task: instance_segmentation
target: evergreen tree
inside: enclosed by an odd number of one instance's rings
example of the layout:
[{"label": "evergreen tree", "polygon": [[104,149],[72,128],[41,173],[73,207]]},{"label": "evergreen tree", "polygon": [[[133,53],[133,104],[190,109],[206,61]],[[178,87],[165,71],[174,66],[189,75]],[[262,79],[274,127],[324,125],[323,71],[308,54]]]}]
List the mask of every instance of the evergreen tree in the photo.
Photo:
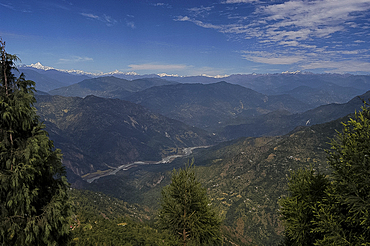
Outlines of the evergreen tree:
[{"label": "evergreen tree", "polygon": [[315,205],[325,197],[325,190],[329,185],[329,181],[323,174],[316,174],[312,166],[306,169],[301,169],[291,172],[288,185],[289,196],[282,198],[279,202],[281,209],[281,214],[284,226],[285,226],[285,236],[283,245],[299,245],[304,246],[313,245],[317,239],[322,239],[321,234],[312,230],[315,228],[314,221],[315,218],[313,208]]},{"label": "evergreen tree", "polygon": [[0,75],[1,80],[0,91],[0,245],[62,245],[67,242],[69,233],[69,220],[71,213],[71,208],[68,196],[68,185],[65,175],[65,170],[61,162],[61,150],[55,150],[52,142],[48,137],[43,125],[39,120],[36,114],[36,109],[32,106],[35,102],[34,91],[34,82],[26,79],[22,73],[17,79],[11,71],[16,69],[15,64],[17,57],[6,53],[5,44],[0,38],[0,50],[1,54]]},{"label": "evergreen tree", "polygon": [[[322,175],[300,170],[293,174],[289,180],[289,196],[280,200],[282,218],[285,224],[285,234],[284,245],[291,245],[370,245],[370,113],[369,109],[365,103],[360,112],[356,112],[354,116],[347,123],[343,123],[343,132],[337,132],[337,137],[331,140],[331,150],[328,150],[328,163],[332,171],[328,178]],[[316,192],[315,196],[311,195]]]},{"label": "evergreen tree", "polygon": [[347,123],[343,123],[343,131],[337,133],[337,137],[331,140],[331,149],[328,153],[328,162],[332,170],[332,184],[327,191],[327,199],[323,199],[319,204],[315,211],[317,219],[316,227],[315,231],[323,234],[325,238],[317,241],[317,245],[370,245],[370,141],[370,112],[365,102],[361,112],[356,112],[354,116]]},{"label": "evergreen tree", "polygon": [[172,171],[171,184],[162,189],[161,208],[159,212],[159,221],[162,228],[170,231],[173,235],[178,236],[180,242],[184,245],[221,245],[222,241],[220,229],[221,221],[216,212],[211,208],[209,199],[207,198],[206,191],[199,181],[196,180],[194,168],[191,164],[182,169]]}]

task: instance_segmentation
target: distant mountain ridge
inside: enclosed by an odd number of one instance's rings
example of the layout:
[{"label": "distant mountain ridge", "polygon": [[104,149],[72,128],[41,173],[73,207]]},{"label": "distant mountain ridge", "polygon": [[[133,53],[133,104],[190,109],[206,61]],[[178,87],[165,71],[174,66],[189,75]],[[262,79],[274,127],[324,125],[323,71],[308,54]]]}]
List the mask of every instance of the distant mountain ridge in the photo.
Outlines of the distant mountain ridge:
[{"label": "distant mountain ridge", "polygon": [[92,78],[86,79],[78,83],[65,87],[63,87],[49,91],[49,95],[73,96],[74,97],[85,97],[89,95],[94,95],[99,97],[112,98],[118,98],[122,99],[130,95],[135,92],[143,90],[155,86],[159,86],[173,84],[177,84],[177,82],[173,82],[159,78],[146,78],[131,80],[122,79],[112,76],[102,76],[104,77]]},{"label": "distant mountain ridge", "polygon": [[301,113],[294,114],[284,111],[277,111],[254,118],[250,118],[236,119],[235,122],[245,122],[241,124],[230,124],[218,132],[219,135],[224,137],[227,139],[232,139],[244,136],[254,137],[265,136],[274,136],[286,134],[299,126],[310,126],[318,124],[321,124],[335,120],[360,110],[364,104],[363,101],[370,102],[370,90],[362,95],[352,98],[349,102],[341,104],[329,104],[320,106]]},{"label": "distant mountain ridge", "polygon": [[[370,97],[370,92],[357,97],[345,104],[334,104],[326,105],[298,114],[292,114],[282,111],[275,111],[252,118],[246,123],[238,125],[229,125],[219,132],[215,136],[200,129],[188,126],[179,121],[170,119],[158,114],[153,113],[142,106],[124,100],[101,98],[94,96],[88,96],[84,98],[55,96],[37,96],[36,107],[41,118],[45,122],[49,133],[57,148],[61,148],[64,155],[64,163],[73,175],[81,176],[101,170],[105,170],[135,161],[142,160],[156,161],[167,155],[176,154],[179,148],[210,145],[222,139],[234,139],[244,136],[281,135],[293,130],[296,126],[312,125],[325,122],[342,117],[355,111],[363,105],[361,98],[367,101]],[[223,82],[209,85],[197,85],[204,87],[222,87],[228,84]],[[167,87],[186,86],[192,87],[191,85],[175,84]],[[260,94],[247,89],[250,94],[259,97]],[[184,100],[188,98],[191,93],[184,95]],[[156,104],[149,96],[148,101]],[[179,101],[183,100],[172,94]],[[177,105],[171,105],[176,109]],[[152,87],[156,89],[163,87]]]},{"label": "distant mountain ridge", "polygon": [[[313,88],[322,88],[330,84],[342,87],[354,88],[362,91],[357,94],[360,94],[370,90],[370,75],[335,74],[315,74],[296,71],[297,72],[287,72],[276,74],[242,74],[207,76],[209,75],[189,76],[183,76],[163,74],[153,74],[141,75],[134,72],[126,72],[115,71],[107,73],[89,73],[77,70],[62,70],[50,67],[44,66],[41,64],[38,63],[30,65],[25,65],[18,67],[21,71],[24,69],[32,70],[41,74],[52,71],[56,74],[68,74],[71,76],[85,76],[85,78],[93,78],[103,76],[114,76],[123,79],[131,80],[143,78],[160,78],[181,83],[200,83],[205,84],[223,81],[234,84],[238,84],[264,94],[270,95],[277,94],[282,94],[301,86],[307,86]],[[79,81],[72,82],[72,80],[68,81],[64,81],[64,83],[71,84],[82,81],[84,79],[80,79]],[[350,92],[350,97],[354,97],[356,94],[351,94],[354,92]],[[347,101],[337,101],[335,103],[343,103]],[[55,77],[49,77],[55,80]],[[33,80],[38,83],[37,79]],[[58,87],[65,86],[64,84]],[[50,90],[43,90],[46,92]]]},{"label": "distant mountain ridge", "polygon": [[178,153],[179,148],[210,145],[216,140],[213,136],[202,130],[188,126],[181,122],[153,113],[141,106],[130,102],[117,99],[100,98],[95,96],[89,96],[85,98],[53,96],[37,96],[36,107],[41,120],[45,122],[49,133],[57,148],[61,149],[63,153],[63,164],[79,176],[100,170],[105,170],[136,161],[159,161],[165,156]]},{"label": "distant mountain ridge", "polygon": [[290,112],[302,112],[309,109],[308,105],[288,95],[267,96],[247,88],[237,85],[224,82],[209,84],[178,84],[156,87],[152,87],[142,91],[137,92],[125,98],[125,99],[149,108],[153,111],[184,122],[189,125],[193,125],[200,128],[213,130],[222,126],[231,118],[233,118],[240,114],[244,114],[249,117],[253,117],[277,110],[287,110]]},{"label": "distant mountain ridge", "polygon": [[[233,245],[274,245],[279,242],[283,228],[279,218],[278,200],[287,193],[287,177],[290,171],[310,165],[324,173],[329,172],[324,149],[329,149],[328,140],[335,136],[335,130],[341,130],[341,121],[347,120],[348,116],[363,105],[362,99],[369,101],[370,91],[360,93],[368,87],[368,76],[336,75],[318,76],[311,74],[292,73],[279,75],[230,76],[219,81],[213,78],[198,77],[208,83],[184,83],[186,78],[178,78],[176,82],[158,78],[127,80],[111,76],[85,79],[63,88],[47,91],[62,91],[79,97],[67,97],[52,95],[37,96],[36,108],[56,147],[61,149],[69,180],[73,185],[110,194],[130,202],[142,204],[156,208],[162,186],[170,183],[170,170],[182,166],[194,156],[197,176],[205,187],[213,205],[217,206],[224,219],[225,238]],[[155,161],[169,155],[178,154],[181,148],[206,145],[211,147],[194,151],[193,155],[178,159],[170,164],[142,165],[88,183],[80,180],[87,175],[100,174],[124,164],[136,161]],[[228,79],[264,90],[267,94],[227,81]],[[211,133],[193,126],[200,126],[208,130],[216,130]],[[228,142],[217,143],[226,139],[232,139]],[[99,93],[100,97],[89,95]],[[58,74],[60,71],[47,70]],[[131,99],[131,101],[122,100],[117,98]],[[55,79],[56,84],[62,82]]]},{"label": "distant mountain ridge", "polygon": [[[139,104],[155,112],[191,125],[215,132],[227,139],[231,139],[243,136],[280,135],[284,134],[300,125],[322,123],[336,118],[330,117],[331,113],[326,110],[325,114],[320,113],[321,108],[316,115],[311,112],[316,112],[315,108],[321,105],[328,105],[327,109],[334,108],[333,100],[337,104],[342,104],[360,94],[360,89],[349,87],[344,87],[331,83],[313,83],[316,88],[302,85],[281,95],[265,95],[251,89],[224,81],[210,84],[190,83],[183,84],[158,78],[153,78],[130,80],[120,79],[113,76],[90,78],[69,86],[48,91],[53,95],[85,97],[91,95],[108,98],[117,98],[127,100]],[[341,117],[351,112],[343,111],[336,117]],[[361,105],[357,105],[356,108],[350,110],[358,109]],[[298,76],[293,74],[288,76]],[[313,111],[302,113],[309,110]]]},{"label": "distant mountain ridge", "polygon": [[71,85],[79,82],[90,77],[85,75],[73,74],[68,73],[55,70],[43,70],[25,67],[20,67],[19,70],[20,73],[24,73],[27,79],[36,82],[36,88],[38,91],[47,92],[54,89],[62,87]]},{"label": "distant mountain ridge", "polygon": [[[347,121],[347,117],[326,123],[307,127],[301,127],[283,136],[252,138],[240,138],[236,140],[221,143],[206,149],[200,149],[194,152],[193,156],[195,160],[197,177],[207,189],[207,194],[211,199],[212,205],[217,207],[224,218],[224,228],[225,236],[235,245],[277,245],[281,239],[283,227],[279,219],[279,208],[278,200],[287,193],[287,182],[290,171],[313,165],[315,169],[323,173],[328,173],[325,149],[330,148],[328,141],[335,136],[335,130],[341,130],[341,121]],[[136,169],[118,173],[114,176],[105,177],[84,187],[85,188],[109,194],[129,202],[134,202],[143,205],[159,206],[158,203],[152,203],[160,198],[160,189],[171,182],[170,171],[174,168],[183,167],[187,159],[180,159],[169,165],[144,166]]]}]

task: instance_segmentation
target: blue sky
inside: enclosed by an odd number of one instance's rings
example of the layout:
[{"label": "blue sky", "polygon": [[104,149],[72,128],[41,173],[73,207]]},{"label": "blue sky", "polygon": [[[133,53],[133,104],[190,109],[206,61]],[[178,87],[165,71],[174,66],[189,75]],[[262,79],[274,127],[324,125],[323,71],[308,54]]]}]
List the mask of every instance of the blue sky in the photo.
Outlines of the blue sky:
[{"label": "blue sky", "polygon": [[7,52],[18,55],[25,65],[39,62],[44,65],[67,70],[73,69],[91,72],[108,72],[116,70],[127,72],[133,71],[139,74],[162,73],[184,75],[211,75],[261,73],[277,73],[296,70],[320,73],[326,72],[337,73],[370,74],[370,0],[293,0],[289,1],[277,0],[169,0],[165,1],[143,0],[103,0],[0,0],[0,36],[6,43]]}]

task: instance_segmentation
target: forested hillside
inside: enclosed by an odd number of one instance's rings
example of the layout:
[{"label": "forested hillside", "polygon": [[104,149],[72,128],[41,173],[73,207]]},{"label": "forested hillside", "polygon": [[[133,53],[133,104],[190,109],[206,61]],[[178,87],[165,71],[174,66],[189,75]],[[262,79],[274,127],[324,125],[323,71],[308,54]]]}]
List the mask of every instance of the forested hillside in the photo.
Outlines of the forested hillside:
[{"label": "forested hillside", "polygon": [[370,246],[370,0],[262,0],[134,1],[0,0],[0,246],[117,246]]},{"label": "forested hillside", "polygon": [[163,232],[158,232],[153,222],[154,212],[150,207],[137,205],[133,204],[129,204],[113,197],[108,196],[102,193],[97,193],[89,191],[72,189],[71,192],[71,198],[74,204],[75,212],[70,226],[72,235],[69,245],[112,245],[166,245],[170,246],[176,244],[174,238],[170,235]]},{"label": "forested hillside", "polygon": [[[108,227],[115,232],[117,224],[127,223],[131,229],[137,228],[138,233],[134,238],[142,238],[142,232],[151,234],[156,227],[153,223],[159,206],[159,199],[162,188],[170,183],[170,171],[174,168],[181,168],[190,159],[194,157],[197,177],[207,189],[207,194],[223,220],[222,231],[225,245],[274,245],[282,239],[283,227],[279,218],[279,199],[287,194],[287,178],[290,171],[311,165],[325,173],[327,169],[325,149],[329,148],[328,139],[334,136],[336,129],[341,129],[341,119],[319,125],[315,124],[333,120],[355,111],[369,95],[365,94],[344,104],[329,104],[304,112],[291,114],[302,105],[290,97],[276,96],[268,97],[244,88],[222,82],[208,85],[191,85],[175,84],[149,88],[130,95],[130,100],[172,117],[198,124],[204,128],[224,124],[228,126],[211,134],[207,132],[164,117],[136,104],[121,100],[88,96],[84,98],[53,96],[38,96],[37,110],[40,116],[46,123],[51,137],[64,153],[64,163],[68,168],[69,178],[77,187],[111,195],[146,212],[149,227],[134,221],[120,220],[120,215],[112,213],[112,219],[106,220],[101,217],[106,212],[93,212],[102,215],[97,217],[92,213],[82,216],[85,226],[79,227],[80,241],[91,238],[100,242],[107,240],[115,240],[119,237],[113,233],[106,237],[95,237],[100,233],[92,229],[86,230],[90,225],[97,230]],[[179,157],[170,163],[158,165],[136,165],[127,170],[117,172],[113,175],[105,176],[103,174],[123,164],[139,160],[155,161],[169,155],[180,154],[182,148],[193,146],[212,146],[205,149],[195,149],[193,154],[184,158]],[[82,180],[95,175],[101,177],[89,184]],[[93,226],[89,217],[104,221],[98,226]],[[157,237],[167,238],[166,234],[153,235],[153,240]],[[236,139],[228,142],[217,143],[224,139]],[[130,216],[130,212],[126,211],[123,216]],[[101,209],[109,205],[100,205]]]},{"label": "forested hillside", "polygon": [[99,170],[104,171],[135,161],[158,161],[169,154],[177,154],[183,147],[204,146],[214,144],[215,137],[203,130],[188,126],[181,122],[153,113],[139,105],[130,102],[117,99],[109,99],[90,96],[85,98],[53,96],[39,96],[36,107],[41,118],[46,122],[51,138],[55,141],[56,147],[61,149],[64,154],[63,164],[77,175],[82,176],[88,173],[93,173]]},{"label": "forested hillside", "polygon": [[[329,148],[328,140],[335,135],[335,129],[341,129],[341,123],[345,118],[328,123],[299,129],[287,135],[275,137],[249,138],[243,138],[230,142],[226,142],[207,149],[194,150],[196,173],[200,180],[207,189],[213,205],[217,207],[224,221],[223,232],[228,241],[243,245],[275,245],[281,239],[282,225],[279,219],[279,210],[278,199],[287,194],[287,177],[291,171],[311,165],[327,173],[326,154],[324,150]],[[170,171],[174,168],[183,167],[189,158],[176,160],[170,165],[154,166],[143,166],[118,173],[114,176],[104,177],[91,183],[85,188],[110,194],[131,203],[137,203],[158,209],[160,192],[162,188],[169,183]]]}]

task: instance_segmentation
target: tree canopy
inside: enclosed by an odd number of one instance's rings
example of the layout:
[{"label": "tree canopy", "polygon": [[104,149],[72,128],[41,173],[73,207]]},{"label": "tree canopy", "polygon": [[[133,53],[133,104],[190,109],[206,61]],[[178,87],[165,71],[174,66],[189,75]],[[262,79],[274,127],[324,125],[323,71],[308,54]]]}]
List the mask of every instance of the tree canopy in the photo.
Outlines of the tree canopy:
[{"label": "tree canopy", "polygon": [[161,200],[161,207],[159,211],[159,220],[161,227],[169,231],[178,238],[182,245],[217,245],[222,244],[221,231],[220,232],[221,221],[218,215],[212,207],[210,202],[206,194],[206,190],[196,178],[193,165],[189,165],[182,169],[172,171],[171,184],[163,188]]},{"label": "tree canopy", "polygon": [[331,173],[326,176],[314,172],[312,168],[308,170],[299,170],[292,173],[289,182],[289,195],[280,201],[282,218],[285,225],[285,245],[370,245],[370,113],[368,105],[365,103],[360,112],[356,112],[353,117],[343,124],[343,132],[337,132],[337,136],[331,140],[331,149],[327,151],[328,164],[331,168]]},{"label": "tree canopy", "polygon": [[5,43],[0,39],[0,50],[1,54],[0,75],[1,80],[0,91],[0,241],[2,245],[62,245],[67,242],[69,233],[69,221],[72,209],[68,197],[68,183],[65,176],[65,170],[61,162],[61,151],[54,149],[53,143],[48,137],[43,125],[39,120],[36,114],[36,110],[33,106],[36,100],[33,93],[35,82],[26,79],[22,73],[17,79],[12,72],[16,69],[15,62],[19,59],[14,55],[7,54],[5,50]]}]

